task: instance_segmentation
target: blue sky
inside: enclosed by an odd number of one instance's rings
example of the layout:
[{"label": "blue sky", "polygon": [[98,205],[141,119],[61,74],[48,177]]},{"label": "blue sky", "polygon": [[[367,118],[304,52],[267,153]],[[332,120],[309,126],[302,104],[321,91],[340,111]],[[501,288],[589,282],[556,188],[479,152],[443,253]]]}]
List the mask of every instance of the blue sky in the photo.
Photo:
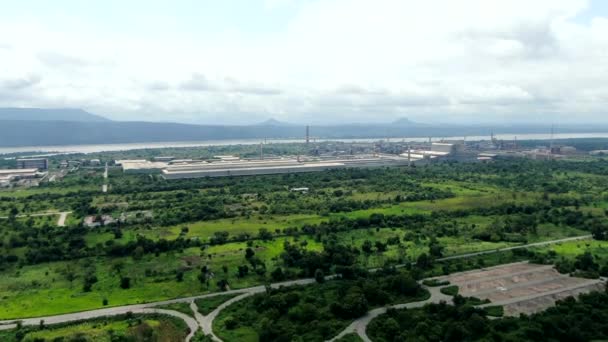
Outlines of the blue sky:
[{"label": "blue sky", "polygon": [[249,123],[271,118],[299,123],[388,122],[404,116],[422,122],[545,122],[549,116],[554,123],[577,121],[606,122],[608,98],[608,1],[562,0],[429,0],[424,2],[404,0],[228,0],[125,1],[23,0],[3,3],[0,18],[0,106],[37,107],[78,107],[119,120],[143,120],[206,123]]}]

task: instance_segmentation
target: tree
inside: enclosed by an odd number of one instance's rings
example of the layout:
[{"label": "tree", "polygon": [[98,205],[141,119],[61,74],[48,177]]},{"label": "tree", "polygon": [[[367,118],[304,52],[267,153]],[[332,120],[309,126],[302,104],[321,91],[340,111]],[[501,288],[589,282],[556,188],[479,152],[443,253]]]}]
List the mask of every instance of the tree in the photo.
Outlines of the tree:
[{"label": "tree", "polygon": [[281,281],[285,280],[285,276],[281,267],[277,267],[271,272],[271,276],[274,281]]},{"label": "tree", "polygon": [[258,238],[264,241],[272,240],[273,236],[271,232],[270,232],[265,228],[261,228],[259,229]]},{"label": "tree", "polygon": [[248,261],[249,260],[255,256],[255,253],[252,248],[248,247],[245,251],[245,257]]},{"label": "tree", "polygon": [[219,287],[221,291],[226,291],[228,286],[229,285],[227,280],[226,279],[222,279],[217,282],[218,289]]},{"label": "tree", "polygon": [[124,267],[124,263],[123,263],[119,261],[114,263],[113,263],[112,267],[115,272],[119,275],[120,275],[122,270]]},{"label": "tree", "polygon": [[362,245],[361,248],[362,251],[367,255],[371,254],[372,252],[372,245],[371,241],[367,240],[365,240]]},{"label": "tree", "polygon": [[317,283],[324,283],[325,281],[325,277],[323,271],[320,269],[316,269],[315,274],[315,279]]},{"label": "tree", "polygon": [[350,288],[340,304],[336,304],[339,306],[334,306],[335,313],[344,318],[356,318],[361,316],[368,312],[368,303],[366,298],[363,293],[359,287]]},{"label": "tree", "polygon": [[241,278],[245,277],[248,273],[249,269],[247,265],[240,265],[242,266],[238,266],[238,271],[237,275],[240,279]]},{"label": "tree", "polygon": [[577,256],[576,259],[575,263],[575,267],[583,271],[596,271],[599,269],[599,265],[594,261],[594,257],[589,251]]},{"label": "tree", "polygon": [[382,241],[376,241],[375,244],[375,248],[376,246],[377,253],[382,253],[386,251],[387,250],[387,246],[386,244],[381,242]]},{"label": "tree", "polygon": [[182,282],[183,281],[184,273],[182,270],[178,270],[176,274],[176,279],[178,282]]},{"label": "tree", "polygon": [[431,265],[431,261],[429,257],[426,253],[422,253],[417,259],[416,264],[417,267],[423,269],[428,269]]},{"label": "tree", "polygon": [[120,283],[120,287],[123,289],[129,289],[131,285],[130,283],[131,279],[128,277],[121,277]]},{"label": "tree", "polygon": [[138,246],[134,249],[133,254],[133,256],[132,256],[134,260],[141,260],[144,254],[144,250],[142,246]]}]

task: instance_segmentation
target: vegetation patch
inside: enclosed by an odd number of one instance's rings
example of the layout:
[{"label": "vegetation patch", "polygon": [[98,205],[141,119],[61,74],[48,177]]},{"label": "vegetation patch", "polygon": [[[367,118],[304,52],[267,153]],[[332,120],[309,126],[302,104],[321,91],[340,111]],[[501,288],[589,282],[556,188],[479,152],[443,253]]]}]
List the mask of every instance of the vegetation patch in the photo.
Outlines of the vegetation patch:
[{"label": "vegetation patch", "polygon": [[504,309],[503,306],[487,306],[489,307],[484,307],[484,310],[487,316],[496,317],[503,317],[504,313]]},{"label": "vegetation patch", "polygon": [[452,296],[456,296],[457,295],[459,291],[459,287],[455,285],[451,285],[451,286],[444,287],[440,289],[440,292],[446,295]]},{"label": "vegetation patch", "polygon": [[61,324],[45,326],[43,321],[39,326],[23,327],[11,330],[0,331],[0,340],[8,342],[29,341],[153,341],[182,342],[190,331],[182,320],[164,315],[134,315],[128,314],[119,316]]},{"label": "vegetation patch", "polygon": [[241,294],[228,294],[196,299],[195,302],[198,308],[199,313],[205,316],[212,312],[215,309],[228,300]]},{"label": "vegetation patch", "polygon": [[[595,318],[608,316],[608,294],[603,292],[592,292],[592,293],[580,295],[578,299],[571,297],[557,302],[556,306],[539,313],[528,316],[488,319],[487,309],[476,309],[465,301],[455,301],[453,305],[445,303],[437,304],[429,304],[421,308],[402,310],[389,309],[386,314],[381,315],[368,324],[367,335],[376,342],[419,340],[428,341],[485,341],[489,340],[508,341],[581,341],[604,340],[608,338],[605,320]],[[499,309],[491,309],[493,314],[499,313]]]},{"label": "vegetation patch", "polygon": [[269,289],[264,293],[237,302],[224,309],[214,323],[214,330],[221,339],[228,341],[235,341],[244,338],[249,341],[290,341],[297,337],[307,341],[324,341],[335,336],[353,320],[365,314],[371,308],[394,303],[404,303],[423,300],[429,296],[407,272],[398,272],[390,275],[374,274],[364,275],[351,280],[345,279],[326,282],[312,286],[289,287],[278,289]]},{"label": "vegetation patch", "polygon": [[156,308],[161,309],[172,310],[180,312],[185,314],[189,316],[193,316],[193,313],[188,303],[170,303],[172,304],[168,304],[155,307]]},{"label": "vegetation patch", "polygon": [[447,280],[430,279],[426,279],[422,282],[425,286],[434,287],[445,286],[450,284],[451,283]]}]

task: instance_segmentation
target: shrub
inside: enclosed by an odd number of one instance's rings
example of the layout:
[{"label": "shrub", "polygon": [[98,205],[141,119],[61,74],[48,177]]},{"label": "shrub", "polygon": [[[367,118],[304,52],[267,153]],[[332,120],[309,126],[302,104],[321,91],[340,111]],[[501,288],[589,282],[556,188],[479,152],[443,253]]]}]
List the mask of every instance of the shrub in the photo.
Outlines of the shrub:
[{"label": "shrub", "polygon": [[425,286],[434,287],[450,285],[450,282],[446,280],[430,279],[426,279],[428,280],[424,280],[423,283]]},{"label": "shrub", "polygon": [[440,289],[440,292],[446,295],[452,296],[456,296],[458,294],[459,290],[458,286],[454,285],[450,286],[444,287]]}]

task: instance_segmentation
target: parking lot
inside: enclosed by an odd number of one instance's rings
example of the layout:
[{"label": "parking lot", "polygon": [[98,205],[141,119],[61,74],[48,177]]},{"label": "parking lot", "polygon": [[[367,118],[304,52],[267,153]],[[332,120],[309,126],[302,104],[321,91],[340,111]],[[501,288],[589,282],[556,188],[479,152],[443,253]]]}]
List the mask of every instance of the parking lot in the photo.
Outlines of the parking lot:
[{"label": "parking lot", "polygon": [[466,297],[476,297],[482,299],[489,299],[492,303],[488,305],[502,305],[505,310],[505,315],[518,315],[522,313],[528,314],[541,311],[553,305],[558,300],[594,290],[602,290],[605,286],[601,280],[596,280],[572,277],[560,274],[550,265],[541,265],[525,263],[515,263],[484,269],[458,273],[437,278],[441,280],[448,280],[451,284],[459,286],[459,293]]}]

